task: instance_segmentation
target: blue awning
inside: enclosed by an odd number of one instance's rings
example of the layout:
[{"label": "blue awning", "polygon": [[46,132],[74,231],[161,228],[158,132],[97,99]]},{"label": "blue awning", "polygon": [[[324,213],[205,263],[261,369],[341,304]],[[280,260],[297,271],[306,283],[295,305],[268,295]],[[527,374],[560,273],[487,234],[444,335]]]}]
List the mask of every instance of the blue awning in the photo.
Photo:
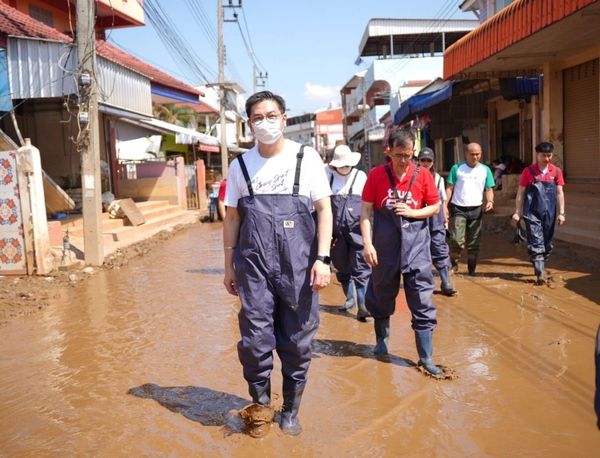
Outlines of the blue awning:
[{"label": "blue awning", "polygon": [[409,115],[420,112],[451,98],[453,81],[447,81],[442,87],[430,92],[422,93],[417,93],[405,101],[396,112],[394,115],[394,124],[397,125],[401,124]]},{"label": "blue awning", "polygon": [[194,103],[199,104],[199,96],[174,89],[168,88],[151,83],[151,93],[157,95],[165,97],[181,102]]},{"label": "blue awning", "polygon": [[540,87],[540,81],[541,77],[517,77],[513,78],[500,78],[500,88],[502,96],[507,100],[525,99],[529,101],[532,95],[539,95]]}]

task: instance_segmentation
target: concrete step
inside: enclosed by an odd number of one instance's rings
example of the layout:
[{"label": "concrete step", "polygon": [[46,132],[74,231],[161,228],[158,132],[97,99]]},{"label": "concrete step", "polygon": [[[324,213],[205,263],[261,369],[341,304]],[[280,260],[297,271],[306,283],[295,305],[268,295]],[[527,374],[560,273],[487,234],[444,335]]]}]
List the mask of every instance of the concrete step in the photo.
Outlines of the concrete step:
[{"label": "concrete step", "polygon": [[600,238],[597,230],[589,230],[567,224],[556,228],[555,233],[555,237],[556,239],[591,247],[600,248]]},{"label": "concrete step", "polygon": [[119,242],[128,240],[132,238],[138,238],[142,235],[147,233],[149,237],[153,233],[166,227],[175,225],[181,223],[191,222],[193,219],[197,220],[199,213],[195,211],[182,210],[177,207],[177,210],[148,219],[145,224],[138,226],[125,226],[109,230],[103,232],[105,242]]},{"label": "concrete step", "polygon": [[[140,211],[144,216],[146,220],[158,216],[180,210],[179,206],[171,205],[166,201],[148,201],[136,203]],[[75,219],[67,220],[61,224],[63,232],[69,228],[69,234],[74,237],[82,237],[83,233],[83,218],[79,214]],[[127,220],[123,218],[110,218],[109,214],[106,212],[102,214],[101,224],[103,232],[121,227],[130,227]]]}]

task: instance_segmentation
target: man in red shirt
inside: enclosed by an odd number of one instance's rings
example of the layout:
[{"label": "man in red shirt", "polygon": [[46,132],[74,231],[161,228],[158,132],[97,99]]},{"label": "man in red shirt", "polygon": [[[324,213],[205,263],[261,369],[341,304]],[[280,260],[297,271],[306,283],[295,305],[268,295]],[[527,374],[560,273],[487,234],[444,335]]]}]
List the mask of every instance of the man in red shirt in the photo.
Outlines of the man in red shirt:
[{"label": "man in red shirt", "polygon": [[[434,286],[430,248],[430,239],[427,218],[440,212],[439,195],[431,174],[413,164],[414,136],[410,131],[397,128],[391,132],[385,153],[392,161],[371,170],[363,190],[361,213],[361,231],[364,242],[364,252],[367,263],[373,267],[366,295],[366,307],[373,317],[377,342],[374,351],[378,355],[388,354],[388,346],[390,317],[393,313],[402,275],[407,303],[412,315],[412,325],[415,335],[420,364],[433,376],[442,376],[444,371],[432,362],[432,333],[436,323],[436,309],[432,302]],[[371,218],[373,218],[373,233],[371,236]]]},{"label": "man in red shirt", "polygon": [[534,270],[538,285],[546,282],[545,269],[545,264],[552,252],[554,230],[556,220],[561,226],[565,221],[565,205],[563,189],[564,181],[562,170],[551,163],[554,147],[552,143],[542,142],[536,146],[536,162],[524,169],[520,177],[519,186],[516,198],[516,208],[512,217],[513,223],[517,224],[522,217],[526,223],[528,244],[528,251]]}]

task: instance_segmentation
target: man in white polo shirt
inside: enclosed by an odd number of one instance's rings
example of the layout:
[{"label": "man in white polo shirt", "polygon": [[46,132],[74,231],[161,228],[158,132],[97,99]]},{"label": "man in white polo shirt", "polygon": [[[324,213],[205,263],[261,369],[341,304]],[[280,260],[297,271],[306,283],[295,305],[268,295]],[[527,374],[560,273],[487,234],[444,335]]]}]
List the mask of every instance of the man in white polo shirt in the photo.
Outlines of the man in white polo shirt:
[{"label": "man in white polo shirt", "polygon": [[[475,275],[477,260],[479,250],[483,212],[487,212],[493,210],[494,197],[493,190],[495,183],[492,173],[488,166],[480,163],[482,152],[481,146],[476,143],[469,143],[465,152],[465,160],[453,166],[447,179],[447,202],[450,219],[449,225],[450,237],[451,258],[453,269],[457,270],[460,257],[466,245],[468,256],[468,272],[471,277]],[[486,200],[485,207],[483,207],[483,195],[485,191]]]}]

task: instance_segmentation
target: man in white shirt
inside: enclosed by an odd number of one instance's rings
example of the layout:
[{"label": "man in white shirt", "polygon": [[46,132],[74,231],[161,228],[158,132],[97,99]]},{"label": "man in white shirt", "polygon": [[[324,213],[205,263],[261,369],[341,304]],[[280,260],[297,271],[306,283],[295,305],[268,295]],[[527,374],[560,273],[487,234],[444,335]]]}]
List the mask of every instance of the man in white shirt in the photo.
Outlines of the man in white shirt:
[{"label": "man in white shirt", "polygon": [[[286,123],[285,100],[267,90],[251,95],[245,105],[256,146],[232,162],[228,175],[226,199],[227,211],[223,229],[225,264],[224,283],[228,293],[239,296],[241,303],[239,322],[241,337],[238,347],[238,354],[253,402],[268,407],[271,402],[270,376],[273,366],[273,350],[277,350],[282,365],[283,385],[283,403],[280,426],[284,433],[296,435],[302,431],[297,417],[311,359],[311,343],[319,325],[318,290],[330,284],[330,244],[332,232],[331,192],[320,157],[314,149],[284,139],[283,132]],[[313,214],[316,209],[317,225]]]},{"label": "man in white shirt", "polygon": [[[465,161],[455,164],[451,169],[447,179],[447,198],[446,203],[450,218],[449,226],[450,236],[451,260],[453,267],[457,269],[459,259],[466,246],[468,254],[468,274],[474,277],[476,268],[480,242],[483,212],[487,212],[493,210],[495,181],[489,167],[480,163],[482,152],[481,146],[476,143],[469,143],[465,152]],[[485,191],[486,200],[485,207],[483,207],[483,195]]]}]

